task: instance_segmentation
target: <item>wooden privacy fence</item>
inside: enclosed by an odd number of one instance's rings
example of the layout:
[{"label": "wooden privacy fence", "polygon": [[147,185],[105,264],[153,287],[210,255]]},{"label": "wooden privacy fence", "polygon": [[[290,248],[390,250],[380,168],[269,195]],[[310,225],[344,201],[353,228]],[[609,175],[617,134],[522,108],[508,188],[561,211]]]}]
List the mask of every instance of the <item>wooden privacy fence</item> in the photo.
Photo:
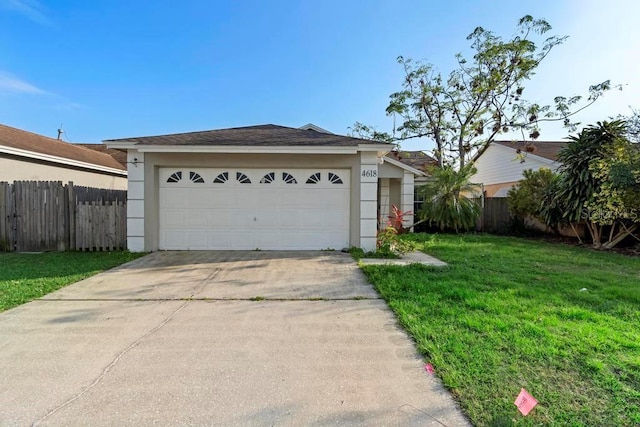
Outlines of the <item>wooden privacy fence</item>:
[{"label": "wooden privacy fence", "polygon": [[507,198],[484,198],[483,203],[483,210],[478,222],[478,230],[484,232],[502,234],[508,232],[512,224],[511,215],[508,208]]},{"label": "wooden privacy fence", "polygon": [[112,250],[126,247],[126,205],[121,202],[107,202],[103,204],[96,204],[96,202],[80,202],[77,206],[75,219],[76,239],[76,249],[83,250]]},{"label": "wooden privacy fence", "polygon": [[0,182],[0,251],[21,251],[108,250],[126,248],[126,190],[109,190],[76,186],[71,181],[67,184],[57,181],[15,181],[12,183]]}]

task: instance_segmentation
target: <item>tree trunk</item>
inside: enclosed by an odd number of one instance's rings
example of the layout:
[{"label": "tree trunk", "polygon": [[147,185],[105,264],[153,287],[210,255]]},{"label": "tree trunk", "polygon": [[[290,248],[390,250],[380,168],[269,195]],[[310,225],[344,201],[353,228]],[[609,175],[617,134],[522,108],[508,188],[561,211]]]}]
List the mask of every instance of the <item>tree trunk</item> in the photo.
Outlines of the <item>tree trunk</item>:
[{"label": "tree trunk", "polygon": [[621,230],[612,238],[601,247],[604,249],[610,249],[614,247],[631,234],[638,228],[638,224],[635,224],[628,228],[624,228]]},{"label": "tree trunk", "polygon": [[587,226],[591,235],[593,243],[593,247],[597,249],[601,249],[602,247],[602,227],[599,225],[593,222],[587,221]]}]

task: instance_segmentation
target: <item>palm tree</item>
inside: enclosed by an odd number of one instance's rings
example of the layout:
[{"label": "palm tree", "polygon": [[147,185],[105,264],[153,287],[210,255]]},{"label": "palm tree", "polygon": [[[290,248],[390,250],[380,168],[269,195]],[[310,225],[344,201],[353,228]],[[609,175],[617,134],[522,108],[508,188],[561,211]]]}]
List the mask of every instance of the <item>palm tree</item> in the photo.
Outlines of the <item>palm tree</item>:
[{"label": "palm tree", "polygon": [[477,192],[477,185],[471,183],[470,179],[477,172],[473,164],[467,164],[459,170],[455,170],[451,166],[437,167],[430,169],[431,180],[419,189],[424,196],[424,202],[420,213],[421,219],[432,225],[434,224],[443,229],[449,228],[458,231],[474,227],[482,210],[480,204],[472,198]]}]

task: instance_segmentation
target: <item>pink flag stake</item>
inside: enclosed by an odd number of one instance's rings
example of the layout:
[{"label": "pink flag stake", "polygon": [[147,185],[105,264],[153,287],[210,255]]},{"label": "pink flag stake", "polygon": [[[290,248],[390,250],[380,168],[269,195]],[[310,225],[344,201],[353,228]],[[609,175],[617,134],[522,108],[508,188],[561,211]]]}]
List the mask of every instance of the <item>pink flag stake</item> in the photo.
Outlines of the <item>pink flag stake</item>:
[{"label": "pink flag stake", "polygon": [[517,407],[520,412],[526,417],[532,409],[538,404],[538,401],[532,396],[523,388],[522,388],[514,403]]},{"label": "pink flag stake", "polygon": [[425,365],[425,370],[430,374],[434,374],[434,369],[432,364],[428,363],[426,364]]}]

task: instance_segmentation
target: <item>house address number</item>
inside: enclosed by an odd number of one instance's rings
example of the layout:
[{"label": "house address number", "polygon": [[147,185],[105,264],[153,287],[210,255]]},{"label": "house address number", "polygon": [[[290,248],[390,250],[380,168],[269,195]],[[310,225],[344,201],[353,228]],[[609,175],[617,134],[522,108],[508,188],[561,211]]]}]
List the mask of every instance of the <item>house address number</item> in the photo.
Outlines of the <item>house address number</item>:
[{"label": "house address number", "polygon": [[367,178],[377,177],[377,170],[373,169],[364,169],[366,170],[362,170],[362,177],[369,177]]}]

